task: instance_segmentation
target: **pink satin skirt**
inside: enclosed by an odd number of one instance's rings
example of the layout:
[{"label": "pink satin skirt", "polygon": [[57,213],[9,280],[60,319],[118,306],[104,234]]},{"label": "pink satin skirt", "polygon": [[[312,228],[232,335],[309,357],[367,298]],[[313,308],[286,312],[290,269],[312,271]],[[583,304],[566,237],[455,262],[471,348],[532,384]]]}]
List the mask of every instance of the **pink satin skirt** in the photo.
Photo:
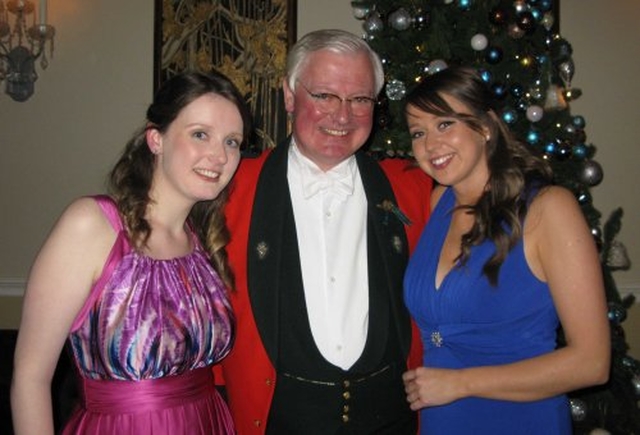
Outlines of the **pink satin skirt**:
[{"label": "pink satin skirt", "polygon": [[215,388],[211,367],[190,371],[182,375],[151,380],[135,381],[118,381],[112,380],[102,381],[82,379],[83,404],[76,410],[63,430],[62,435],[81,434],[152,435],[235,434],[234,427],[228,407]]}]

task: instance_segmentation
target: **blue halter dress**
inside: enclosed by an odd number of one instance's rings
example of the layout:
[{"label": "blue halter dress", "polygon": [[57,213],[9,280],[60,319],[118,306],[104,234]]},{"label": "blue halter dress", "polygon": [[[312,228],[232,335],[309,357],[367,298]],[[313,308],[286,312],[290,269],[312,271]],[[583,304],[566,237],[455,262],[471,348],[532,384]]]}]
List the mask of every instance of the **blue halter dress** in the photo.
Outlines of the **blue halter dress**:
[{"label": "blue halter dress", "polygon": [[[455,200],[452,189],[447,189],[434,210],[409,263],[404,282],[405,303],[420,329],[424,348],[423,362],[426,367],[458,369],[481,366],[506,364],[530,358],[553,351],[556,346],[556,332],[559,321],[548,286],[533,275],[525,258],[522,240],[509,253],[500,270],[498,286],[494,288],[482,273],[482,267],[496,249],[491,241],[472,248],[468,262],[463,267],[454,267],[444,278],[438,289],[435,284],[438,261],[451,221]],[[567,396],[561,395],[542,400],[530,402],[514,402],[473,397],[461,399],[449,404],[422,409],[420,422],[422,435],[466,435],[531,434],[550,435],[571,433],[570,411]]]}]

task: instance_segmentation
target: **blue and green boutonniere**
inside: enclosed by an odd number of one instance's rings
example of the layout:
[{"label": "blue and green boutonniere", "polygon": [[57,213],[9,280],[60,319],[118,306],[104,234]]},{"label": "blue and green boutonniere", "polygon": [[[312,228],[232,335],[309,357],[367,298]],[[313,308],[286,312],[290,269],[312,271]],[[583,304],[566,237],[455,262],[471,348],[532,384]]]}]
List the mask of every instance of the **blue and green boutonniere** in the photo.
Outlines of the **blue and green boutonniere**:
[{"label": "blue and green boutonniere", "polygon": [[396,217],[401,222],[405,225],[410,226],[412,223],[408,217],[390,200],[386,199],[379,204],[377,204],[377,207],[385,211],[385,217],[383,222],[386,226],[388,223],[388,218],[390,214]]}]

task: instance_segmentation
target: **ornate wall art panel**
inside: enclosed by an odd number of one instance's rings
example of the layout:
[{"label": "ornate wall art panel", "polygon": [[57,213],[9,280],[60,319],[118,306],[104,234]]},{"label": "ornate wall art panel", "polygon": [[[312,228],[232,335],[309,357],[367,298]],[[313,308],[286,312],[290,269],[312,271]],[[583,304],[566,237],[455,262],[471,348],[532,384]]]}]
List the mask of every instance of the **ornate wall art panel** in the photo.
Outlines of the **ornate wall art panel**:
[{"label": "ornate wall art panel", "polygon": [[287,119],[282,96],[281,83],[284,76],[287,50],[296,39],[296,0],[155,0],[154,59],[154,91],[164,80],[184,70],[210,71],[214,69],[228,76],[246,97],[254,117],[256,136],[251,146],[258,148],[274,147],[287,133]]}]

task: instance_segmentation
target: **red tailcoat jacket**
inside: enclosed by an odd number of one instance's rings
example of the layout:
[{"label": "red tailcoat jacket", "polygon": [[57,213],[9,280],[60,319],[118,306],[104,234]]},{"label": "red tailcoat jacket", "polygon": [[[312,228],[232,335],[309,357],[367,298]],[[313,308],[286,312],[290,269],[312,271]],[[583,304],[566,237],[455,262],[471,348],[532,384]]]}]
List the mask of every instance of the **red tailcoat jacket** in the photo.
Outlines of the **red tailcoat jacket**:
[{"label": "red tailcoat jacket", "polygon": [[[247,260],[249,233],[257,182],[267,157],[276,152],[266,152],[257,158],[243,158],[232,184],[230,199],[225,212],[231,240],[227,248],[230,264],[235,275],[236,289],[229,294],[236,318],[236,333],[233,349],[220,365],[214,368],[217,383],[225,385],[229,404],[238,434],[264,434],[276,380],[276,372],[263,343],[254,315],[247,279]],[[431,179],[409,161],[400,159],[385,159],[379,163],[391,184],[398,208],[410,219],[411,225],[404,225],[407,238],[409,253],[413,250],[429,214],[429,203],[432,184]],[[407,363],[411,368],[421,365],[422,349],[418,329],[411,324],[411,342]],[[276,202],[270,213],[282,213]],[[288,187],[285,182],[281,189],[288,193]],[[289,148],[284,144],[278,147]]]}]

